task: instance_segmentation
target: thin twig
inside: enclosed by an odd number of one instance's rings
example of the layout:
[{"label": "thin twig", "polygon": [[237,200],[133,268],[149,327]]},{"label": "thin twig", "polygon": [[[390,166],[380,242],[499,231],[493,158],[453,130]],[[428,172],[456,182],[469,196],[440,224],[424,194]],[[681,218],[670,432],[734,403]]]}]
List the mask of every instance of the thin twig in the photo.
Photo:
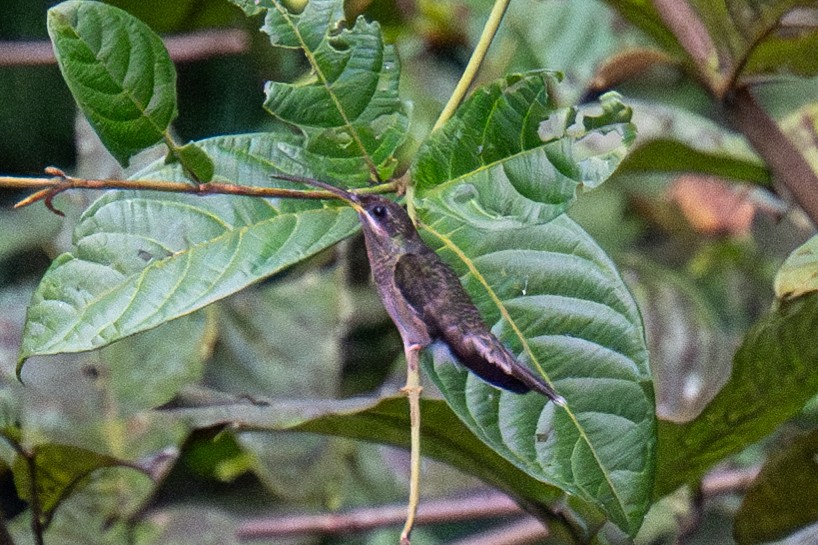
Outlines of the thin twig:
[{"label": "thin twig", "polygon": [[[213,182],[204,184],[158,180],[87,179],[69,176],[57,168],[50,167],[45,170],[49,177],[22,177],[0,176],[0,187],[15,189],[37,189],[38,191],[15,204],[15,209],[27,206],[42,200],[53,211],[61,213],[51,205],[51,200],[60,193],[75,189],[108,190],[136,190],[194,194],[204,196],[222,194],[262,198],[334,199],[336,196],[326,191],[300,190],[243,185],[221,182]],[[358,190],[362,193],[383,193],[395,190],[395,183],[388,183]]]},{"label": "thin twig", "polygon": [[[260,539],[307,534],[337,534],[359,532],[364,530],[399,524],[406,516],[405,505],[391,505],[383,507],[358,509],[339,514],[330,514],[295,516],[288,516],[251,520],[241,524],[237,531],[237,537],[242,540]],[[525,514],[520,507],[506,495],[495,492],[488,492],[465,497],[426,501],[418,510],[415,521],[419,524],[447,523],[480,518],[501,517]]]},{"label": "thin twig", "polygon": [[[172,60],[176,62],[196,61],[219,56],[246,53],[249,49],[250,40],[245,30],[240,29],[211,29],[164,37],[163,40]],[[0,41],[0,67],[46,65],[55,63],[56,61],[51,42],[46,39],[36,41]]]},{"label": "thin twig", "polygon": [[455,542],[450,543],[450,545],[521,545],[533,543],[540,543],[550,535],[547,528],[539,521],[531,517],[526,517],[487,531],[480,532],[479,535],[468,537]]},{"label": "thin twig", "polygon": [[436,122],[432,130],[436,130],[451,117],[467,93],[475,78],[491,44],[511,0],[496,0],[477,44],[465,69],[456,87]]}]

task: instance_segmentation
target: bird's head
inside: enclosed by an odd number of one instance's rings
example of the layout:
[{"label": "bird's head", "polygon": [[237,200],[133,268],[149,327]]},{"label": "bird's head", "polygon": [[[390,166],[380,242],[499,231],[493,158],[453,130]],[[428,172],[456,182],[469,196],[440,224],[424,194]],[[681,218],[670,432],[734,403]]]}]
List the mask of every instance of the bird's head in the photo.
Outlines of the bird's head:
[{"label": "bird's head", "polygon": [[394,245],[399,245],[405,242],[416,240],[419,236],[408,214],[399,204],[379,195],[369,194],[357,194],[314,179],[282,175],[277,177],[291,181],[295,181],[323,189],[349,204],[357,211],[367,238],[373,237],[383,244],[388,240]]}]

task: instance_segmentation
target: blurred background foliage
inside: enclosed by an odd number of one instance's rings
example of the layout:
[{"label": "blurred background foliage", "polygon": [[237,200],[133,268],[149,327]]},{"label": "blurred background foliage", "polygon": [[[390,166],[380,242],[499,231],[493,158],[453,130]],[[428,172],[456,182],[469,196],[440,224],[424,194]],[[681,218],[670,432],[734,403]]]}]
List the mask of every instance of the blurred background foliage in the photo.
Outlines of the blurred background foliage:
[{"label": "blurred background foliage", "polygon": [[[143,472],[112,466],[69,497],[55,513],[47,536],[50,542],[234,543],[236,524],[250,517],[275,513],[316,512],[398,501],[406,494],[404,452],[325,436],[201,430],[191,434],[146,409],[220,392],[249,398],[332,398],[400,388],[400,341],[367,281],[368,272],[360,239],[348,241],[302,265],[186,318],[88,354],[33,358],[27,365],[25,389],[13,377],[24,311],[33,288],[53,257],[69,247],[72,223],[94,195],[74,193],[64,221],[38,206],[12,212],[9,205],[21,195],[3,191],[0,220],[0,425],[24,428],[29,443],[73,445],[120,459],[134,460],[161,484],[157,489]],[[480,74],[480,84],[513,71],[547,68],[565,72],[564,104],[582,102],[613,86],[633,105],[642,143],[611,180],[579,201],[570,213],[618,262],[641,307],[649,338],[659,417],[682,423],[696,416],[729,377],[732,355],[749,326],[771,306],[773,276],[786,255],[814,232],[809,220],[781,193],[772,191],[770,171],[740,134],[730,129],[721,106],[665,34],[640,32],[613,8],[634,15],[627,2],[539,0],[513,2]],[[207,29],[240,29],[246,37],[244,52],[177,62],[180,115],[174,127],[183,141],[221,134],[263,131],[276,122],[262,110],[264,81],[297,79],[307,67],[297,53],[271,48],[259,25],[223,0],[110,1],[167,36]],[[426,135],[461,74],[492,4],[487,0],[349,0],[346,11],[378,21],[402,57],[402,98],[412,101],[412,139],[403,151],[405,161]],[[52,164],[86,177],[125,176],[76,115],[76,108],[55,64],[0,66],[0,171],[32,176]],[[742,492],[733,490],[703,502],[680,491],[654,506],[639,539],[645,543],[669,543],[687,531],[686,543],[729,543]],[[45,11],[56,3],[42,0],[3,0],[0,39],[20,42],[47,41]],[[783,443],[816,424],[818,403],[811,403],[799,418],[729,461],[726,466],[755,468]],[[31,541],[24,494],[19,493],[9,468],[0,461],[0,509],[18,544]],[[802,80],[800,89],[764,89],[763,104],[779,120],[814,100],[815,80]],[[424,471],[424,498],[475,489],[479,482],[430,461]],[[443,543],[485,529],[491,522],[425,527],[416,532],[417,543]],[[396,534],[390,529],[349,536],[270,539],[270,543],[392,543]],[[812,542],[807,530],[789,542]],[[149,524],[128,524],[143,515]],[[105,531],[89,534],[90,523]],[[134,170],[149,160],[133,160]]]}]

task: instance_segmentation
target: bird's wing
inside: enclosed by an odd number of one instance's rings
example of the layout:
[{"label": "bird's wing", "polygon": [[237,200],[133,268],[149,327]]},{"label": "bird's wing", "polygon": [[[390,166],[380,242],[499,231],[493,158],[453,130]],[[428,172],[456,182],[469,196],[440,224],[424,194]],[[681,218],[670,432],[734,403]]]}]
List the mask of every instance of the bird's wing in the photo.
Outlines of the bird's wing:
[{"label": "bird's wing", "polygon": [[543,379],[518,362],[512,353],[489,330],[455,273],[443,263],[434,263],[438,256],[418,255],[409,253],[400,257],[395,268],[395,283],[404,298],[422,318],[433,338],[442,338],[460,363],[488,382],[511,391],[520,393],[535,390],[560,403],[562,399]]},{"label": "bird's wing", "polygon": [[441,269],[435,265],[445,265],[437,262],[437,256],[430,251],[431,255],[421,255],[413,253],[407,253],[399,258],[395,267],[395,284],[407,303],[412,306],[428,325],[432,325],[436,320],[434,309],[436,302],[440,304],[446,288],[445,279],[441,278]]}]

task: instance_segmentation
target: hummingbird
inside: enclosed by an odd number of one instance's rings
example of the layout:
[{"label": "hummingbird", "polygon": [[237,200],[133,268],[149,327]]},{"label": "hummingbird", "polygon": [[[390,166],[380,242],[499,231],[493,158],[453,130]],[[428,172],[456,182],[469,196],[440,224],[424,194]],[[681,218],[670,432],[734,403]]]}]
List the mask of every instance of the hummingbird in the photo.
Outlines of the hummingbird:
[{"label": "hummingbird", "polygon": [[399,204],[379,195],[353,193],[311,178],[277,174],[275,177],[324,189],[351,205],[358,213],[364,235],[368,258],[378,293],[390,317],[396,326],[407,348],[419,350],[439,341],[443,342],[458,361],[477,376],[496,387],[520,394],[535,391],[564,406],[564,399],[546,382],[517,360],[509,350],[488,328],[455,272],[422,240],[407,212]]}]

